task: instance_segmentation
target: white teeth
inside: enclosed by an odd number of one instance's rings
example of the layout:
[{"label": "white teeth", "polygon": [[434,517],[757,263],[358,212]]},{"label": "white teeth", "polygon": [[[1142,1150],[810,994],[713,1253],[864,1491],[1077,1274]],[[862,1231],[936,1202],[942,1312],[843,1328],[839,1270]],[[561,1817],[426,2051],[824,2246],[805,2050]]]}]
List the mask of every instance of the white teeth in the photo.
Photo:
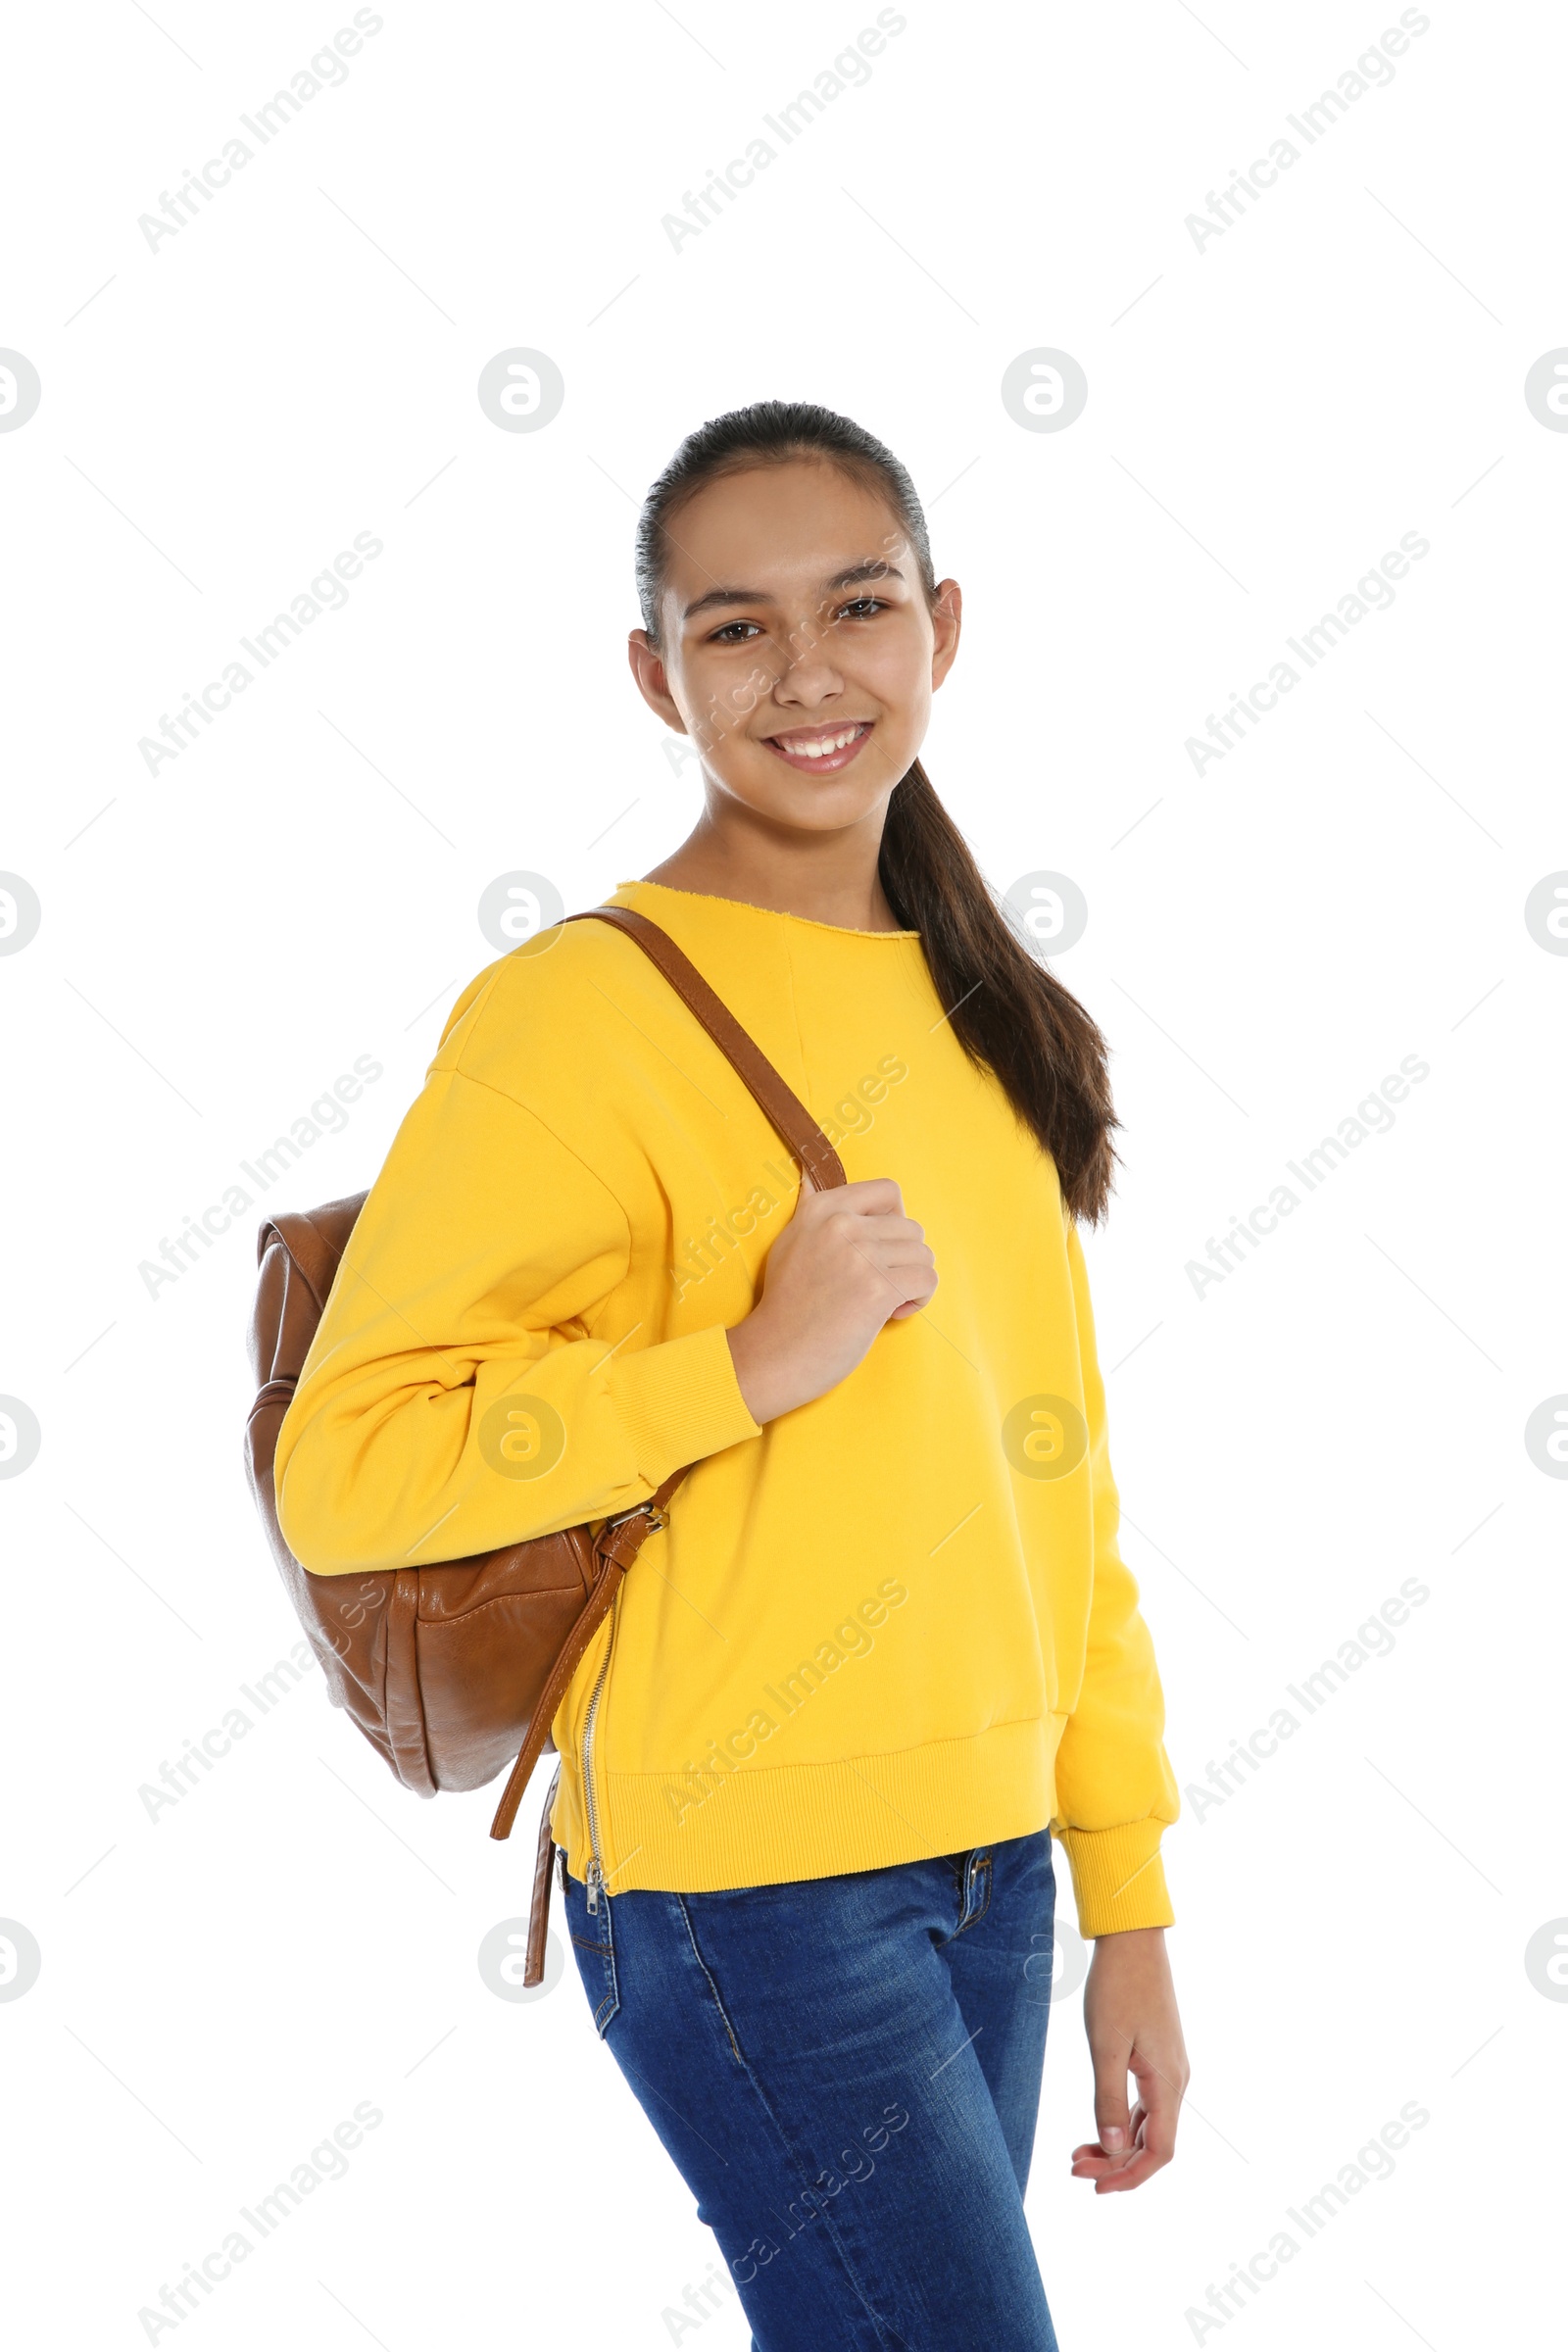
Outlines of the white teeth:
[{"label": "white teeth", "polygon": [[857,723],[833,736],[810,742],[795,741],[787,747],[799,757],[818,759],[845,748],[858,737],[862,721]]}]

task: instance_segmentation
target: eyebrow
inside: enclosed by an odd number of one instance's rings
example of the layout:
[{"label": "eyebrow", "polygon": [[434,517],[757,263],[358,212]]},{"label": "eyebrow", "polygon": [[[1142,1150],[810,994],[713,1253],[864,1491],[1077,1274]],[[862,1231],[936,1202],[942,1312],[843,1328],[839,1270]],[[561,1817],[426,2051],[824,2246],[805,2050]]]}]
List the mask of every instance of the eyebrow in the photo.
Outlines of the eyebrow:
[{"label": "eyebrow", "polygon": [[[867,560],[846,568],[822,583],[822,594],[827,595],[871,580],[903,580],[904,576],[897,566],[878,559]],[[776,601],[762,590],[718,585],[685,608],[682,618],[687,620],[710,609],[737,604],[768,604]]]}]

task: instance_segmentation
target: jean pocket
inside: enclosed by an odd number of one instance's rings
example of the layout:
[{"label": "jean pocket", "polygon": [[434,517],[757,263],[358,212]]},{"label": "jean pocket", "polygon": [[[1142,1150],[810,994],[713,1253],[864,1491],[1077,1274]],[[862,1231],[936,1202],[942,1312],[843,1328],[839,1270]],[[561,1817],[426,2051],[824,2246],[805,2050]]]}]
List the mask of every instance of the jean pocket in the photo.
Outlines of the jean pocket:
[{"label": "jean pocket", "polygon": [[574,1878],[567,1877],[565,1903],[567,1925],[573,1954],[593,2017],[596,2031],[602,2039],[619,2005],[610,1897],[602,1891],[596,1913],[588,1913],[585,1886]]}]

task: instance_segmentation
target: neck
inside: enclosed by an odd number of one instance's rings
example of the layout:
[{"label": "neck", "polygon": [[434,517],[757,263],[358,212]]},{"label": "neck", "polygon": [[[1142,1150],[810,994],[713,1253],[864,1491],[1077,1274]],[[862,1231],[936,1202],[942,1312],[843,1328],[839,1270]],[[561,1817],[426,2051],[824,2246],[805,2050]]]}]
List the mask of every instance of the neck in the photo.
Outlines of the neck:
[{"label": "neck", "polygon": [[877,865],[885,805],[855,825],[822,834],[786,826],[733,803],[708,808],[686,841],[644,878],[650,881],[851,929],[890,931],[903,929],[882,889]]}]

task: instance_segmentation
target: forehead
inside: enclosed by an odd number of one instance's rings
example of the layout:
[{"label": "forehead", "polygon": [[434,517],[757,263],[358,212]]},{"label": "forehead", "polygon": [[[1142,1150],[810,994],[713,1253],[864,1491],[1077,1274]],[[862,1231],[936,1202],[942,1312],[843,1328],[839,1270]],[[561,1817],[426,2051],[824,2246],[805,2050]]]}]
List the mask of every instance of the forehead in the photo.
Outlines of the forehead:
[{"label": "forehead", "polygon": [[746,468],[712,480],[676,511],[667,524],[664,592],[683,606],[721,581],[784,596],[809,589],[852,564],[879,557],[897,564],[907,542],[889,498],[822,461],[805,460]]}]

